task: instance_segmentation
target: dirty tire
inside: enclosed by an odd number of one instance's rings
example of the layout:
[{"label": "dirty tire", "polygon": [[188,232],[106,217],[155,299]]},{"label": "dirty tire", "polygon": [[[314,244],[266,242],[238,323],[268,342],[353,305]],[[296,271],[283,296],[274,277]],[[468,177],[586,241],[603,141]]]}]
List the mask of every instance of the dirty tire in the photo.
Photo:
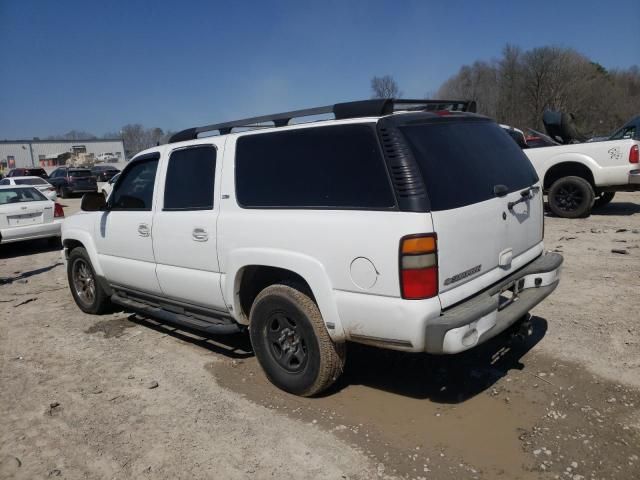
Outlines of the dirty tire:
[{"label": "dirty tire", "polygon": [[320,393],[334,383],[341,374],[343,369],[345,356],[345,344],[335,344],[329,336],[317,305],[301,286],[293,284],[276,284],[263,289],[255,300],[251,308],[249,329],[253,349],[264,372],[272,383],[281,389],[294,394],[307,397]]},{"label": "dirty tire", "polygon": [[568,176],[559,179],[553,183],[548,193],[548,201],[549,207],[553,213],[557,216],[565,218],[581,218],[589,216],[594,202],[595,194],[593,188],[589,182],[581,177],[573,176]]},{"label": "dirty tire", "polygon": [[592,209],[601,208],[609,204],[613,199],[615,195],[615,192],[603,192],[595,201]]},{"label": "dirty tire", "polygon": [[[91,314],[100,314],[106,309],[110,302],[108,296],[99,283],[86,250],[82,247],[76,247],[70,252],[67,264],[67,274],[69,286],[73,297],[77,305],[83,312]],[[82,289],[76,285],[83,284],[86,288]],[[92,290],[92,295],[88,294]]]}]

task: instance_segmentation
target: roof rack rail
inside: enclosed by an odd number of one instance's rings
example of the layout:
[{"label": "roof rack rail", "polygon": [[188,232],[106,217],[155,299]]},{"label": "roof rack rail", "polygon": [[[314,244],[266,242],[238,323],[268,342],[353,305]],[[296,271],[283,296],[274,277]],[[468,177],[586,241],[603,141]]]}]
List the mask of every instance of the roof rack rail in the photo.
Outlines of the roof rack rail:
[{"label": "roof rack rail", "polygon": [[228,134],[235,128],[256,128],[265,127],[264,123],[272,122],[269,128],[287,126],[292,119],[327,114],[333,114],[336,119],[343,119],[386,115],[398,111],[432,111],[445,110],[465,112],[476,112],[476,102],[465,100],[439,100],[417,99],[372,99],[367,100],[348,102],[325,106],[254,117],[233,121],[186,129],[176,133],[170,138],[169,143],[197,139],[199,134],[207,132],[217,132],[221,135]]}]

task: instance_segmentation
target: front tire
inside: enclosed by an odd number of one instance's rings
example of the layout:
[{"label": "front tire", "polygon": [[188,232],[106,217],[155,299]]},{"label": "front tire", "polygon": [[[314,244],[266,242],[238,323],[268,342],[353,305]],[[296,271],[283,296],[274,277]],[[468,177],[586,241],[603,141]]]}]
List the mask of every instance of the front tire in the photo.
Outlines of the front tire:
[{"label": "front tire", "polygon": [[61,190],[61,194],[60,196],[64,199],[66,199],[70,197],[70,192],[67,188],[63,187],[61,187],[60,190]]},{"label": "front tire", "polygon": [[305,397],[315,395],[332,385],[341,374],[344,366],[345,352],[345,344],[335,344],[330,338],[318,307],[309,295],[303,292],[303,288],[295,285],[277,284],[265,288],[256,298],[251,309],[249,330],[253,349],[260,364],[270,381],[279,388],[288,392]]},{"label": "front tire", "polygon": [[109,304],[109,298],[105,291],[100,286],[88,255],[85,249],[81,247],[77,247],[70,252],[67,264],[67,273],[69,286],[71,290],[73,298],[78,306],[83,312],[91,314],[99,314],[103,312]]},{"label": "front tire", "polygon": [[581,177],[573,176],[568,176],[559,179],[553,183],[548,193],[548,201],[549,207],[553,213],[557,216],[565,218],[580,218],[589,216],[594,203],[595,193],[593,188],[589,182]]}]

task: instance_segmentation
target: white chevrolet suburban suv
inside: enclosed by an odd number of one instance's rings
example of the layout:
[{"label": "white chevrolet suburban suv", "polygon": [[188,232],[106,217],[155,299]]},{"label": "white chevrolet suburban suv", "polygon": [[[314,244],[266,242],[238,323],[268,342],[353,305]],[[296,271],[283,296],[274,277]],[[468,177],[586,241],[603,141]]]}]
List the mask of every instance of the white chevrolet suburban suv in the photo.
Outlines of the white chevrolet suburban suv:
[{"label": "white chevrolet suburban suv", "polygon": [[[527,318],[527,312],[557,288],[562,256],[544,252],[542,190],[537,174],[518,146],[490,119],[470,113],[467,102],[370,100],[340,104],[189,129],[174,135],[170,143],[141,152],[124,169],[107,201],[102,194],[85,194],[80,213],[66,219],[61,233],[71,293],[79,307],[86,313],[100,314],[110,302],[169,323],[214,334],[249,331],[253,349],[268,378],[281,389],[308,397],[330,386],[343,370],[347,340],[403,351],[451,354],[470,349]],[[333,114],[330,120],[291,124],[293,118]]]}]

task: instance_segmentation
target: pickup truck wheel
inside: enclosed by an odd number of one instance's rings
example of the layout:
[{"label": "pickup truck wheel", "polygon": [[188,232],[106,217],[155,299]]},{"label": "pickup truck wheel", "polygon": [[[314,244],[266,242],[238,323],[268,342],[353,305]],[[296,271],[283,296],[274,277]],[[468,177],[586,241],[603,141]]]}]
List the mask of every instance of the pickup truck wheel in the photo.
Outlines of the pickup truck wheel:
[{"label": "pickup truck wheel", "polygon": [[96,314],[102,313],[109,304],[109,298],[98,282],[89,257],[85,249],[81,247],[76,247],[71,252],[67,264],[67,268],[68,282],[74,299],[79,308],[85,313]]},{"label": "pickup truck wheel", "polygon": [[70,197],[70,193],[69,190],[64,187],[60,187],[61,194],[59,195],[64,199],[68,198]]},{"label": "pickup truck wheel", "polygon": [[342,373],[345,356],[345,344],[335,344],[329,336],[317,305],[302,289],[294,285],[279,284],[266,287],[256,298],[251,308],[249,329],[252,345],[257,358],[266,375],[272,383],[281,389],[300,396],[312,396],[328,388]]},{"label": "pickup truck wheel", "polygon": [[578,218],[585,217],[589,215],[594,202],[595,194],[593,188],[589,182],[582,178],[574,176],[567,176],[559,179],[553,183],[548,193],[548,202],[550,210],[557,216],[567,218]]},{"label": "pickup truck wheel", "polygon": [[603,192],[595,201],[592,209],[601,208],[609,204],[613,199],[615,195],[615,192]]}]

